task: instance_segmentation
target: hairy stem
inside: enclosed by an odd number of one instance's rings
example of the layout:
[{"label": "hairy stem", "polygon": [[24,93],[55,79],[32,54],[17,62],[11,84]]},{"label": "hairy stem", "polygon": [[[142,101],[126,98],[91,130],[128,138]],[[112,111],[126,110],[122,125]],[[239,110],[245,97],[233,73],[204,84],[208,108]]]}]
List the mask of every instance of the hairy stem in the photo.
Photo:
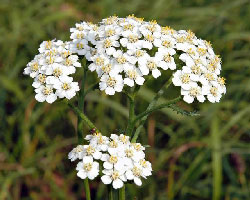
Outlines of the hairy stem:
[{"label": "hairy stem", "polygon": [[[168,102],[155,106],[152,108],[148,109],[145,111],[136,116],[134,120],[133,121],[133,126],[135,126],[136,122],[140,120],[141,119],[146,116],[146,117],[151,113],[157,110],[168,107],[171,105],[176,103],[181,100],[181,97],[180,96],[176,98],[168,101]],[[141,125],[138,128],[140,127],[140,129],[136,131],[132,139],[132,142],[136,142],[136,141],[138,137],[140,132],[139,132],[141,128],[142,125],[140,124]]]},{"label": "hairy stem", "polygon": [[[158,100],[164,93],[169,87],[171,85],[172,81],[172,75],[168,80],[164,82],[153,99],[148,106],[146,110],[150,110],[151,109],[155,106]],[[139,135],[141,130],[147,119],[147,116],[144,116],[141,120],[140,124],[136,130],[134,134],[132,142],[136,142],[137,139]]]}]

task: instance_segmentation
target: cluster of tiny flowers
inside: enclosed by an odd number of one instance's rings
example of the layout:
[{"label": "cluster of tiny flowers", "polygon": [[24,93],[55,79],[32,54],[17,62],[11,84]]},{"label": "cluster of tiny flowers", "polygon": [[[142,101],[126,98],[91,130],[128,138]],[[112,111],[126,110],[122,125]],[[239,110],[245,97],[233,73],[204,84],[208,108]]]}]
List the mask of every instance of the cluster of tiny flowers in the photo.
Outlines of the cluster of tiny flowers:
[{"label": "cluster of tiny flowers", "polygon": [[[226,92],[225,79],[219,76],[221,68],[221,60],[219,56],[215,55],[210,43],[197,38],[193,32],[184,30],[176,31],[169,27],[162,27],[155,21],[146,22],[142,18],[138,18],[133,15],[125,18],[119,18],[115,15],[105,19],[97,25],[84,22],[77,24],[75,28],[71,28],[71,45],[72,51],[80,55],[85,55],[88,61],[92,62],[89,66],[89,71],[95,71],[100,79],[99,88],[109,95],[112,95],[123,90],[124,84],[132,88],[135,84],[143,85],[145,80],[145,76],[151,74],[155,79],[162,75],[161,70],[175,70],[173,81],[173,85],[181,87],[181,94],[185,97],[182,99],[188,103],[192,103],[196,99],[200,102],[204,102],[206,96],[210,102],[217,102],[221,99],[222,94]],[[175,69],[177,68],[174,57],[177,52],[180,58],[185,64],[180,71]]]},{"label": "cluster of tiny flowers", "polygon": [[27,64],[27,66],[24,70],[24,74],[29,76],[35,80],[32,85],[35,89],[36,94],[35,97],[37,101],[41,102],[45,101],[49,103],[53,103],[57,98],[65,98],[70,99],[75,96],[77,91],[79,91],[79,87],[77,82],[73,82],[73,78],[68,76],[75,73],[77,67],[81,67],[81,65],[78,61],[78,55],[72,55],[72,53],[69,49],[69,43],[65,43],[59,40],[58,41],[52,40],[54,41],[45,41],[41,43],[39,50],[39,54],[35,56],[33,60]]},{"label": "cluster of tiny flowers", "polygon": [[[131,143],[128,136],[121,134],[122,135],[111,134],[110,138],[102,135],[101,133],[96,133],[96,132],[91,135],[87,135],[85,139],[90,143],[87,145],[79,145],[75,148],[69,153],[68,158],[72,161],[78,159],[82,160],[77,164],[76,170],[78,171],[77,175],[82,179],[88,179],[92,180],[100,174],[102,182],[105,184],[112,184],[113,188],[116,189],[123,187],[124,183],[128,181],[133,182],[137,185],[141,187],[142,183],[141,179],[151,175],[152,171],[151,163],[145,160],[145,154],[144,152],[145,148],[139,143]],[[102,166],[102,170],[99,169],[99,162]]]}]

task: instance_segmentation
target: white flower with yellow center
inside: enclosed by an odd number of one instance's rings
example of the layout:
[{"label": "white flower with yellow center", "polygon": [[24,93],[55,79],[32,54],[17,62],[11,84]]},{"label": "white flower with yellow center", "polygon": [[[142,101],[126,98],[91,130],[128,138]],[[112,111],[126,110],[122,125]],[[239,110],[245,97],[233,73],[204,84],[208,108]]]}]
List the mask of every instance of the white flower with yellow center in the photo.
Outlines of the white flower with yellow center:
[{"label": "white flower with yellow center", "polygon": [[117,154],[103,154],[102,159],[103,162],[104,160],[103,167],[106,169],[111,170],[109,169],[114,169],[119,170],[125,167],[125,163],[123,157],[121,157]]},{"label": "white flower with yellow center", "polygon": [[114,95],[116,91],[117,92],[121,92],[123,88],[124,82],[123,84],[123,79],[121,75],[108,75],[104,74],[104,76],[103,74],[100,80],[102,81],[99,84],[100,89],[101,91],[105,90],[105,93],[109,95]]},{"label": "white flower with yellow center", "polygon": [[126,182],[127,180],[124,174],[125,171],[121,169],[120,171],[116,170],[110,169],[112,170],[104,170],[102,171],[104,175],[101,178],[102,182],[105,184],[112,184],[113,188],[116,189],[122,188],[124,184],[123,182]]},{"label": "white flower with yellow center", "polygon": [[29,75],[31,78],[35,78],[41,71],[41,67],[39,63],[39,58],[40,60],[41,55],[36,55],[34,59],[35,60],[33,60],[26,65],[28,66],[24,69],[24,73],[25,75]]},{"label": "white flower with yellow center", "polygon": [[82,161],[77,164],[76,170],[78,171],[77,176],[81,178],[81,179],[85,179],[87,178],[91,180],[92,180],[99,175],[99,163],[95,161],[94,162],[92,157],[84,157]]},{"label": "white flower with yellow center", "polygon": [[143,177],[142,168],[138,163],[135,163],[133,167],[130,169],[126,171],[125,175],[128,180],[133,180],[136,185],[141,186],[142,184],[141,177]]},{"label": "white flower with yellow center", "polygon": [[126,37],[120,39],[120,42],[122,46],[127,48],[128,49],[138,49],[142,47],[142,40],[140,40],[141,36],[140,34],[131,34]]},{"label": "white flower with yellow center", "polygon": [[77,39],[73,41],[70,44],[70,49],[73,53],[77,53],[79,55],[86,55],[88,51],[89,53],[90,49],[90,46],[88,45],[88,41],[84,39]]},{"label": "white flower with yellow center", "polygon": [[47,76],[43,74],[39,74],[39,75],[35,77],[34,82],[33,81],[32,85],[34,88],[38,88],[42,85],[45,85],[46,83],[49,84],[49,80],[48,82],[49,77],[47,77]]},{"label": "white flower with yellow center", "polygon": [[142,159],[138,162],[139,164],[142,169],[142,175],[145,177],[152,175],[152,166],[150,162],[145,160],[146,159]]},{"label": "white flower with yellow center", "polygon": [[69,99],[73,98],[76,94],[76,92],[80,90],[78,84],[78,82],[73,82],[73,78],[68,76],[61,76],[54,84],[54,88],[56,89],[56,93],[59,98],[62,98],[67,97],[65,98]]},{"label": "white flower with yellow center", "polygon": [[182,69],[184,70],[178,70],[174,73],[172,81],[175,86],[180,86],[185,90],[189,90],[191,87],[191,83],[193,82],[190,77],[191,73],[190,74],[190,69],[186,68]]},{"label": "white flower with yellow center", "polygon": [[71,151],[68,155],[68,159],[72,160],[70,161],[75,161],[77,159],[81,159],[83,158],[84,150],[83,145],[79,145]]},{"label": "white flower with yellow center", "polygon": [[176,68],[176,64],[174,59],[173,56],[176,53],[175,50],[170,50],[162,48],[160,48],[159,48],[157,53],[156,51],[155,57],[156,57],[160,60],[159,63],[159,68],[160,66],[163,70],[172,69],[170,70],[175,70]]},{"label": "white flower with yellow center", "polygon": [[152,76],[155,78],[158,78],[161,74],[160,70],[158,69],[159,65],[159,63],[160,59],[156,57],[149,57],[145,59],[140,61],[139,64],[139,68],[143,75],[148,75],[150,71],[152,72]]},{"label": "white flower with yellow center", "polygon": [[130,66],[127,66],[125,70],[124,70],[126,74],[126,78],[124,78],[124,84],[129,85],[127,86],[133,87],[135,83],[139,85],[143,85],[143,84],[145,80],[142,76],[142,74],[140,70],[132,65],[128,65]]},{"label": "white flower with yellow center", "polygon": [[45,101],[51,104],[52,103],[57,99],[57,95],[55,94],[53,90],[53,86],[51,85],[41,85],[41,86],[35,89],[35,91],[37,94],[35,95],[35,99],[39,102],[43,102]]},{"label": "white flower with yellow center", "polygon": [[207,95],[207,99],[211,102],[213,103],[218,102],[219,102],[222,96],[222,93],[217,87],[210,84],[208,85],[203,86],[204,90]]},{"label": "white flower with yellow center", "polygon": [[196,99],[200,102],[204,102],[205,100],[205,99],[204,95],[206,94],[204,90],[204,88],[202,88],[195,82],[191,82],[190,86],[191,86],[189,90],[187,90],[181,89],[181,95],[185,96],[183,98],[183,100],[186,102],[190,104],[191,103]]},{"label": "white flower with yellow center", "polygon": [[97,160],[101,159],[102,155],[102,153],[99,149],[98,150],[96,145],[91,145],[91,144],[89,145],[84,145],[84,149],[83,158],[86,157],[92,157]]}]

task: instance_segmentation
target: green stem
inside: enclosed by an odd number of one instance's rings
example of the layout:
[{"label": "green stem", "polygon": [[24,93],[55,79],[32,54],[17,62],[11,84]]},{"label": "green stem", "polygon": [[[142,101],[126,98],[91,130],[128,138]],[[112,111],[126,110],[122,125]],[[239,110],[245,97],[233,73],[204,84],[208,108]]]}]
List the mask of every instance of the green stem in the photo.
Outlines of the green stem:
[{"label": "green stem", "polygon": [[[176,103],[181,100],[181,96],[180,96],[176,98],[168,101],[168,102],[161,104],[157,106],[155,106],[152,108],[148,109],[145,111],[136,116],[132,123],[132,126],[135,126],[136,122],[140,120],[141,119],[146,116],[146,117],[151,113],[157,110],[168,107],[171,105]],[[141,125],[137,128],[139,128],[140,126],[140,128],[138,131],[137,129],[132,139],[132,142],[136,142],[137,138],[138,137],[140,132],[139,132],[142,124],[139,124]]]},{"label": "green stem", "polygon": [[109,185],[108,186],[108,200],[113,200],[114,199],[113,196],[113,189],[111,184]]},{"label": "green stem", "polygon": [[[83,76],[81,84],[81,88],[79,94],[78,103],[78,107],[79,111],[83,113],[84,111],[84,100],[85,86],[87,70],[86,62],[86,58],[84,58],[83,61],[83,70],[84,68]],[[84,123],[82,119],[78,116],[77,132],[78,138],[78,142],[82,144],[84,140],[82,139],[84,138],[83,135],[83,123]]]},{"label": "green stem", "polygon": [[213,150],[212,157],[213,178],[213,200],[220,200],[221,198],[222,177],[222,162],[221,143],[221,134],[218,127],[219,127],[218,122],[218,118],[214,118],[212,122],[211,138],[211,142]]},{"label": "green stem", "polygon": [[96,129],[97,132],[100,132],[94,124],[90,121],[86,115],[82,113],[79,109],[72,104],[73,103],[68,102],[68,104],[77,115],[79,118],[85,122],[85,124],[87,124],[90,129]]},{"label": "green stem", "polygon": [[125,185],[120,189],[119,190],[119,200],[125,200]]},{"label": "green stem", "polygon": [[86,179],[88,178],[84,179],[84,185],[86,197],[86,200],[91,200],[90,189],[88,179]]},{"label": "green stem", "polygon": [[[81,144],[82,144],[84,140],[83,131],[83,127],[84,121],[91,129],[91,127],[95,127],[91,121],[84,115],[84,106],[85,88],[86,77],[87,71],[86,59],[84,56],[83,62],[83,66],[84,70],[83,75],[80,92],[79,94],[78,103],[78,108],[74,106],[75,105],[69,103],[69,106],[77,113],[78,119],[77,133],[78,137],[78,143]],[[91,200],[90,189],[88,179],[84,179],[84,186],[86,197],[87,200]]]},{"label": "green stem", "polygon": [[126,131],[126,133],[130,136],[132,135],[133,127],[133,122],[135,115],[135,110],[134,112],[135,107],[134,96],[130,96],[129,99],[129,116],[128,125]]},{"label": "green stem", "polygon": [[[153,108],[156,104],[158,100],[164,93],[169,87],[171,85],[172,81],[172,76],[165,82],[164,82],[153,99],[148,106],[146,110],[149,110]],[[136,142],[137,139],[139,135],[141,130],[147,119],[147,116],[144,116],[141,121],[140,124],[136,130],[133,137],[132,142]]]}]

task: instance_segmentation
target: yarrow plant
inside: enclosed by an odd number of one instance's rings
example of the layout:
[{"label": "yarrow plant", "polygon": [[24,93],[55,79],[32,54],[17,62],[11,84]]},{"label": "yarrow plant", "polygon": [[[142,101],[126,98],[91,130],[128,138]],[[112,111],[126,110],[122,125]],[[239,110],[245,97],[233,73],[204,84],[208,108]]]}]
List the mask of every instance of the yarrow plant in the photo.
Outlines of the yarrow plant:
[{"label": "yarrow plant", "polygon": [[[125,18],[114,16],[104,19],[98,24],[87,22],[77,23],[74,28],[70,29],[70,41],[64,42],[60,40],[45,41],[40,44],[39,52],[24,70],[24,73],[34,79],[33,86],[36,93],[35,97],[37,101],[52,103],[58,99],[66,98],[66,102],[78,116],[78,133],[79,145],[72,150],[68,156],[71,161],[80,160],[76,166],[77,176],[84,180],[86,198],[91,199],[88,180],[93,180],[99,176],[101,181],[109,187],[109,199],[113,199],[112,188],[119,189],[119,199],[125,199],[125,184],[134,182],[138,186],[142,186],[142,180],[151,175],[152,171],[151,163],[145,160],[145,147],[141,144],[136,142],[142,127],[150,113],[162,108],[169,108],[186,115],[194,116],[196,112],[187,112],[176,104],[182,100],[190,104],[196,100],[201,103],[207,100],[213,103],[220,101],[222,95],[226,93],[225,78],[220,76],[221,68],[221,57],[215,54],[210,42],[197,38],[192,31],[181,30],[177,31],[167,26],[162,27],[154,20],[148,22],[131,15]],[[108,95],[113,95],[120,92],[124,93],[128,98],[129,104],[129,118],[125,134],[105,136],[96,127],[83,112],[84,100],[86,95],[97,87]],[[145,84],[150,77],[156,79],[163,75],[165,71],[172,71],[171,77],[166,80],[144,112],[137,114],[135,110],[135,98],[141,86]],[[180,96],[161,104],[157,104],[158,100],[172,84],[180,88]],[[85,86],[87,70],[96,73],[98,81],[86,90]],[[83,66],[84,72],[80,89],[77,81],[74,81],[72,75],[76,73],[76,69]],[[83,136],[83,122],[91,129],[92,134]],[[74,97],[79,90],[78,107],[68,101]]]}]

